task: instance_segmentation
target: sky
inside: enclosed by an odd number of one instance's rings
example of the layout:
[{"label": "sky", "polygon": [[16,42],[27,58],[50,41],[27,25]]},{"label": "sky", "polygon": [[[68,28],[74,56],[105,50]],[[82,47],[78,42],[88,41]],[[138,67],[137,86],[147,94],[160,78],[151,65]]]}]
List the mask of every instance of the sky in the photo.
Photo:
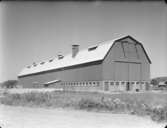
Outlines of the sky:
[{"label": "sky", "polygon": [[143,44],[152,62],[151,67],[151,77],[167,76],[167,5],[163,2],[103,2],[98,1],[94,2],[1,2],[0,5],[0,67],[0,81],[11,79],[17,79],[17,76],[24,67],[33,63],[56,57],[59,52],[64,55],[71,52],[71,44],[80,44],[80,49],[86,48],[89,46],[105,41],[110,40],[123,36],[130,35]]}]

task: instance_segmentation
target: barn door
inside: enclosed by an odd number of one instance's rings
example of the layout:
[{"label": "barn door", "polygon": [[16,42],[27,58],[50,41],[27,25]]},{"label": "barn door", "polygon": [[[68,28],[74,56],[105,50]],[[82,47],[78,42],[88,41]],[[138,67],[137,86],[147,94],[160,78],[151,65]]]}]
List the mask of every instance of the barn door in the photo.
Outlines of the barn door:
[{"label": "barn door", "polygon": [[140,64],[138,63],[129,63],[129,81],[140,81],[141,80],[140,76],[141,78],[140,74],[141,76],[140,68]]},{"label": "barn door", "polygon": [[115,77],[115,81],[124,81],[128,82],[126,84],[126,89],[127,91],[132,90],[133,86],[132,88],[131,81],[140,81],[141,79],[141,65],[140,63],[130,62],[125,62],[121,61],[123,62],[115,62],[115,73],[114,71]]},{"label": "barn door", "polygon": [[128,81],[128,63],[122,62],[115,62],[115,80],[118,81]]},{"label": "barn door", "polygon": [[109,84],[110,83],[106,82],[104,84],[104,90],[107,91],[109,90]]}]

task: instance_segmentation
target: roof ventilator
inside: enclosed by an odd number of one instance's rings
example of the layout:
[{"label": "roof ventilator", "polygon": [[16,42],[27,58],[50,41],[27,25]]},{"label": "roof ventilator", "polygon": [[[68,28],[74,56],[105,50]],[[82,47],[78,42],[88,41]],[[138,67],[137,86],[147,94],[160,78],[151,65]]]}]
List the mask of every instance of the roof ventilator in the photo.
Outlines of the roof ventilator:
[{"label": "roof ventilator", "polygon": [[74,44],[73,46],[72,44],[72,57],[74,58],[77,54],[79,51],[79,45],[78,44]]},{"label": "roof ventilator", "polygon": [[95,50],[97,47],[98,46],[92,46],[94,47],[89,47],[88,50],[89,51]]},{"label": "roof ventilator", "polygon": [[58,60],[63,59],[64,56],[60,54],[58,54]]}]

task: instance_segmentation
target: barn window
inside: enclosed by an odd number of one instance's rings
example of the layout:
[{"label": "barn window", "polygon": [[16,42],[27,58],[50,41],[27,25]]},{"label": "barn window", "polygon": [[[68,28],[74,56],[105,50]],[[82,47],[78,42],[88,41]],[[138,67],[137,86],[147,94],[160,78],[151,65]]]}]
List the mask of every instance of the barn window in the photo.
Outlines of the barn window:
[{"label": "barn window", "polygon": [[93,84],[91,83],[93,82],[89,82],[89,85]]},{"label": "barn window", "polygon": [[31,68],[31,66],[27,66],[27,68]]},{"label": "barn window", "polygon": [[139,84],[139,82],[136,82],[136,84]]},{"label": "barn window", "polygon": [[134,83],[135,82],[131,82],[132,86]]},{"label": "barn window", "polygon": [[38,64],[33,64],[34,67],[38,66],[36,65]]},{"label": "barn window", "polygon": [[86,85],[88,85],[88,82],[86,82]]},{"label": "barn window", "polygon": [[119,85],[119,82],[116,82],[116,85]]},{"label": "barn window", "polygon": [[105,85],[108,85],[108,82],[105,82]]},{"label": "barn window", "polygon": [[110,85],[114,85],[114,82],[110,82]]},{"label": "barn window", "polygon": [[52,62],[53,60],[54,59],[50,59],[49,62]]},{"label": "barn window", "polygon": [[45,63],[46,62],[42,62],[40,63],[41,65]]},{"label": "barn window", "polygon": [[93,85],[97,84],[95,83],[97,82],[93,82]]},{"label": "barn window", "polygon": [[121,82],[121,84],[124,84],[126,82]]}]

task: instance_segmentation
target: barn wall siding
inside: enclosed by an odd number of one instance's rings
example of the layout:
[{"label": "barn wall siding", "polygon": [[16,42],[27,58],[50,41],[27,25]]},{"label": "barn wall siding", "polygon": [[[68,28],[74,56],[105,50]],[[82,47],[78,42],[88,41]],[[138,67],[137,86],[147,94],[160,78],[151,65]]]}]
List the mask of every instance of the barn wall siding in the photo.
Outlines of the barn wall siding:
[{"label": "barn wall siding", "polygon": [[140,46],[142,45],[137,45],[138,52],[139,54],[139,58],[142,64],[141,67],[142,65],[142,80],[149,81],[150,79],[150,65],[148,60],[146,56],[142,47]]},{"label": "barn wall siding", "polygon": [[98,80],[102,80],[102,65],[100,64],[96,65],[94,65],[90,66],[77,68],[65,70],[63,71],[53,72],[42,74],[29,76],[21,78],[18,78],[21,80],[19,80],[21,85],[23,85],[23,87],[29,87],[31,88],[35,82],[40,84],[54,80],[59,79],[57,80],[68,81],[85,81],[96,80],[94,81]]},{"label": "barn wall siding", "polygon": [[[129,47],[130,51],[128,51],[123,47],[122,46],[121,42],[116,42],[106,57],[103,63],[103,80],[107,80],[124,81],[149,81],[150,75],[150,65],[148,59],[145,54],[143,49],[140,44],[137,44],[135,47],[136,42],[133,41],[135,40],[126,39],[122,40],[130,43]],[[126,50],[128,53],[127,55]],[[131,55],[132,54],[134,55]]]}]

